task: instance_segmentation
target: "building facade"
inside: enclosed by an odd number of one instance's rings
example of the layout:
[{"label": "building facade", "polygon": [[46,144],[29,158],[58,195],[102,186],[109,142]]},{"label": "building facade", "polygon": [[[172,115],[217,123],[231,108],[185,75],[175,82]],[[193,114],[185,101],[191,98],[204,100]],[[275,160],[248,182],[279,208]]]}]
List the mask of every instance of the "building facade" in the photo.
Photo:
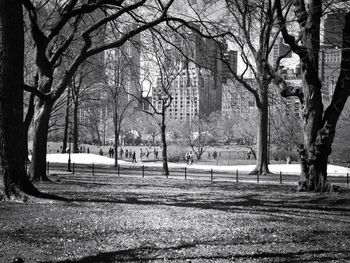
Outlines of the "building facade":
[{"label": "building facade", "polygon": [[[195,30],[191,30],[185,39],[178,35],[174,36],[174,42],[176,47],[183,53],[179,55],[178,49],[170,48],[169,52],[174,54],[178,59],[176,67],[180,70],[168,88],[168,93],[172,96],[173,100],[168,110],[168,114],[169,118],[183,122],[189,121],[196,116],[201,117],[209,116],[213,112],[221,112],[222,108],[222,91],[223,83],[227,82],[231,70],[237,71],[237,51],[229,51],[225,43],[218,43],[212,40],[203,39]],[[152,100],[158,111],[161,110],[161,102],[159,99],[162,93],[162,82],[160,77],[158,77],[155,85],[152,89]],[[197,26],[196,30],[201,30]]]}]

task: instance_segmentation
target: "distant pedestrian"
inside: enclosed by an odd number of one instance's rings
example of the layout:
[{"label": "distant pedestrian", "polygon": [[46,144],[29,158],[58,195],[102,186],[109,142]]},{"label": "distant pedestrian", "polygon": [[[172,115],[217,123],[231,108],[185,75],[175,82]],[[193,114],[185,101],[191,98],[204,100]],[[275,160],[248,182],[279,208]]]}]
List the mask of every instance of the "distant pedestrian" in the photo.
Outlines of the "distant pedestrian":
[{"label": "distant pedestrian", "polygon": [[121,147],[120,152],[120,158],[124,157],[123,156],[123,149]]},{"label": "distant pedestrian", "polygon": [[99,151],[99,155],[103,156],[103,152],[101,148]]},{"label": "distant pedestrian", "polygon": [[111,158],[111,146],[108,151],[109,158]]},{"label": "distant pedestrian", "polygon": [[111,158],[114,158],[114,152],[115,154],[114,148],[111,148]]},{"label": "distant pedestrian", "polygon": [[83,151],[82,146],[80,146],[79,151],[81,154]]},{"label": "distant pedestrian", "polygon": [[217,157],[217,152],[215,151],[212,153],[213,159],[216,159]]},{"label": "distant pedestrian", "polygon": [[155,149],[155,159],[158,160],[158,151],[159,150]]},{"label": "distant pedestrian", "polygon": [[146,147],[146,157],[148,160],[149,157],[150,152],[149,151]]},{"label": "distant pedestrian", "polygon": [[143,153],[142,148],[140,148],[140,159],[142,162],[142,155]]},{"label": "distant pedestrian", "polygon": [[136,158],[136,153],[137,152],[133,151],[132,156],[132,161],[133,163],[137,163]]},{"label": "distant pedestrian", "polygon": [[125,151],[125,158],[128,158],[129,153],[127,148]]},{"label": "distant pedestrian", "polygon": [[189,163],[190,165],[193,164],[193,156],[192,151],[190,151],[189,156]]},{"label": "distant pedestrian", "polygon": [[185,159],[187,166],[189,163],[189,158],[190,160],[189,153],[190,152],[186,152]]},{"label": "distant pedestrian", "polygon": [[87,153],[89,154],[90,153],[89,146],[87,149]]}]

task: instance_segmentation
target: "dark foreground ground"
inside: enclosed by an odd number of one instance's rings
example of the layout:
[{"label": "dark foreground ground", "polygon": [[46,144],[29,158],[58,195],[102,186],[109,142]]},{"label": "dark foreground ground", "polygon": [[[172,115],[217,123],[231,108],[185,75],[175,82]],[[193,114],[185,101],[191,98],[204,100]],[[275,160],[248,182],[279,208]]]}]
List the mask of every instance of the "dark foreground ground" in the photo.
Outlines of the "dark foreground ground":
[{"label": "dark foreground ground", "polygon": [[0,263],[7,262],[17,256],[24,258],[26,263],[35,262],[78,263],[147,262],[350,262],[350,192],[323,195],[317,194],[293,193],[293,186],[265,184],[197,181],[193,180],[124,178],[109,175],[94,177],[90,175],[54,175],[50,177],[55,182],[36,185],[44,191],[74,199],[73,203],[43,200],[30,201],[24,204],[0,202]]}]

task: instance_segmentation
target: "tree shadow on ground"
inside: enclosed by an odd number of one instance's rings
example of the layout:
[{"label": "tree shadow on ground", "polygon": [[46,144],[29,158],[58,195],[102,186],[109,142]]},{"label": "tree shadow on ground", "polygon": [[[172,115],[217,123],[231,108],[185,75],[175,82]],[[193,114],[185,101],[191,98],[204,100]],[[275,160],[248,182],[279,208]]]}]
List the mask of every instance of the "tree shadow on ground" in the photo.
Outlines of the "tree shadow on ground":
[{"label": "tree shadow on ground", "polygon": [[350,260],[350,254],[348,250],[337,250],[339,251],[321,249],[317,250],[290,252],[281,252],[277,253],[271,252],[241,253],[227,252],[220,255],[216,252],[212,250],[212,255],[201,255],[187,256],[182,253],[182,250],[189,249],[202,245],[203,244],[192,243],[171,247],[159,248],[154,246],[146,246],[138,248],[108,252],[104,252],[91,256],[84,257],[79,259],[74,259],[58,261],[42,261],[38,263],[103,263],[126,262],[149,262],[162,260],[183,262],[184,261],[191,262],[191,260],[227,260],[234,262],[236,260],[263,260],[266,262],[316,262],[328,261],[341,260]]}]

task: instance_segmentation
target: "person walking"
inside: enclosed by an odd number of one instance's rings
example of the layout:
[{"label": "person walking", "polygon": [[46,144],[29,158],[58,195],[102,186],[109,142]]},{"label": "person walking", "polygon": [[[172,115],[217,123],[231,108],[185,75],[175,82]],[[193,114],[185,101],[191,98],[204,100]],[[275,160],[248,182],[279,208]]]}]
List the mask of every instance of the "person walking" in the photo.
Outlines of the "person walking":
[{"label": "person walking", "polygon": [[114,152],[115,154],[114,148],[111,148],[111,158],[114,158]]},{"label": "person walking", "polygon": [[136,158],[136,153],[137,152],[133,151],[132,156],[132,161],[133,163],[137,163]]}]

